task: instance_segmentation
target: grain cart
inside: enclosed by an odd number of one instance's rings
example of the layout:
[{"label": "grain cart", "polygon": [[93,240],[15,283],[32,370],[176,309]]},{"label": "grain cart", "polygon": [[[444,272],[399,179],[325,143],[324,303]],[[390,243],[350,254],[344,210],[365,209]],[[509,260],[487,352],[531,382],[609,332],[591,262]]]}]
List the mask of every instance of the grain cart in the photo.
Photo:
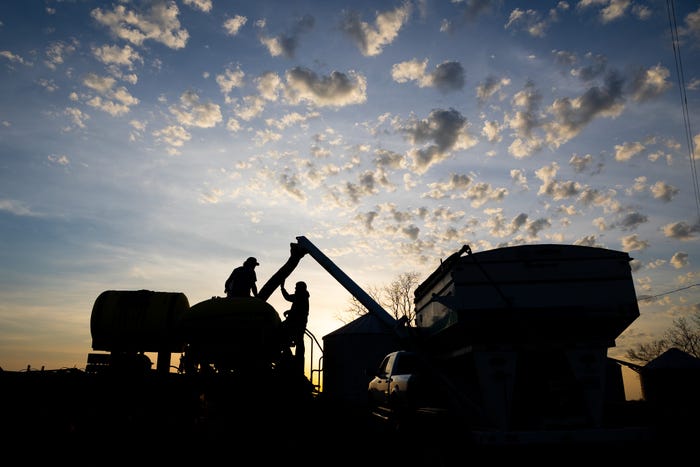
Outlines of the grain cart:
[{"label": "grain cart", "polygon": [[[501,248],[473,253],[467,245],[446,259],[415,291],[416,324],[420,338],[418,346],[441,376],[434,381],[450,399],[442,402],[464,422],[473,436],[483,443],[553,441],[562,438],[611,437],[613,432],[608,429],[608,407],[625,400],[620,366],[607,357],[607,349],[615,346],[615,339],[640,315],[627,253],[593,247],[551,244],[533,244]],[[622,436],[635,436],[632,432],[614,432]]]}]

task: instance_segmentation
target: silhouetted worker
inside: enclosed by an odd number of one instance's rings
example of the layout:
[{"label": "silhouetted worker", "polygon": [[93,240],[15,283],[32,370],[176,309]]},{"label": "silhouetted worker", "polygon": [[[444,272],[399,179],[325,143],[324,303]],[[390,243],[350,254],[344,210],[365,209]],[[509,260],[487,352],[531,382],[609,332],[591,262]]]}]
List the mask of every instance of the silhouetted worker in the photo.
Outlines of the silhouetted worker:
[{"label": "silhouetted worker", "polygon": [[255,257],[250,257],[245,260],[242,266],[236,267],[225,282],[225,292],[228,297],[251,297],[249,296],[257,297],[258,293],[256,284],[257,278],[255,271],[255,267],[260,265]]},{"label": "silhouetted worker", "polygon": [[292,345],[296,347],[293,360],[296,368],[303,373],[304,369],[304,357],[305,351],[304,338],[309,312],[309,294],[307,290],[307,286],[305,282],[300,281],[295,284],[295,294],[289,294],[285,288],[283,281],[280,287],[283,297],[288,301],[292,303],[290,309],[283,313],[285,318],[282,325]]}]

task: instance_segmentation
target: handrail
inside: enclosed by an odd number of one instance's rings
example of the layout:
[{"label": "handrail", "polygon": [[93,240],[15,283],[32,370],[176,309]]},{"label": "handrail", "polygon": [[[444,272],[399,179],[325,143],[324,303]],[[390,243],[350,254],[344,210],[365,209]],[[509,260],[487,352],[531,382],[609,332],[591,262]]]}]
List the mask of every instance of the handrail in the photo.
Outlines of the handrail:
[{"label": "handrail", "polygon": [[[323,349],[320,343],[312,332],[305,328],[305,335],[308,336],[311,341],[310,351],[309,356],[309,380],[315,389],[317,393],[321,393],[321,385],[322,387],[321,379],[323,371],[322,365],[323,353]],[[314,368],[314,348],[316,344],[321,352],[321,357],[319,357],[319,364],[318,368]],[[316,383],[314,381],[314,375],[318,378]]]}]

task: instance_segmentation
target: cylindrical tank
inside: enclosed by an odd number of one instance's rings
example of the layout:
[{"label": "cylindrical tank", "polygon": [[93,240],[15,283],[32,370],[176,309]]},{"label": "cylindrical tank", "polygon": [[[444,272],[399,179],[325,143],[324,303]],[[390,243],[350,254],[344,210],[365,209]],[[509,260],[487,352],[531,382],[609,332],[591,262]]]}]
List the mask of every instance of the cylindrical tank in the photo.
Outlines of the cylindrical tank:
[{"label": "cylindrical tank", "polygon": [[213,297],[194,305],[182,316],[178,324],[178,334],[186,344],[186,356],[191,364],[212,364],[219,369],[257,368],[268,367],[279,358],[282,347],[282,335],[281,320],[276,310],[268,303],[257,298],[249,297],[226,298],[220,297]]},{"label": "cylindrical tank", "polygon": [[188,298],[182,293],[170,292],[158,292],[146,290],[128,291],[109,290],[101,293],[95,301],[92,311],[90,323],[93,350],[129,352],[159,352],[163,351],[182,352],[183,344],[174,331],[176,324],[189,308]]}]

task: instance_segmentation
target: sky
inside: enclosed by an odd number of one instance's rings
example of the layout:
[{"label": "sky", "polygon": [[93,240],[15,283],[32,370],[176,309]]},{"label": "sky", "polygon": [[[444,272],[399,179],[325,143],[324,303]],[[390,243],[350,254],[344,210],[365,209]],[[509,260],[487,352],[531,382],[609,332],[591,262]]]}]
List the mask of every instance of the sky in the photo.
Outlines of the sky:
[{"label": "sky", "polygon": [[[258,258],[258,288],[283,265],[297,236],[305,236],[362,288],[379,287],[410,271],[425,279],[445,258],[467,244],[475,252],[504,246],[541,243],[587,245],[629,252],[641,315],[619,336],[608,354],[626,361],[626,350],[659,337],[677,319],[700,311],[700,207],[695,166],[700,102],[700,4],[695,1],[594,0],[537,2],[466,0],[228,2],[219,0],[139,1],[25,1],[0,2],[0,368],[84,368],[92,344],[89,323],[94,300],[105,290],[147,290],[184,293],[192,305],[223,293],[224,280],[250,255]],[[307,254],[287,282],[307,281],[311,308],[308,329],[319,339],[343,325],[351,294]],[[268,301],[280,314],[289,306],[277,290]]]}]

